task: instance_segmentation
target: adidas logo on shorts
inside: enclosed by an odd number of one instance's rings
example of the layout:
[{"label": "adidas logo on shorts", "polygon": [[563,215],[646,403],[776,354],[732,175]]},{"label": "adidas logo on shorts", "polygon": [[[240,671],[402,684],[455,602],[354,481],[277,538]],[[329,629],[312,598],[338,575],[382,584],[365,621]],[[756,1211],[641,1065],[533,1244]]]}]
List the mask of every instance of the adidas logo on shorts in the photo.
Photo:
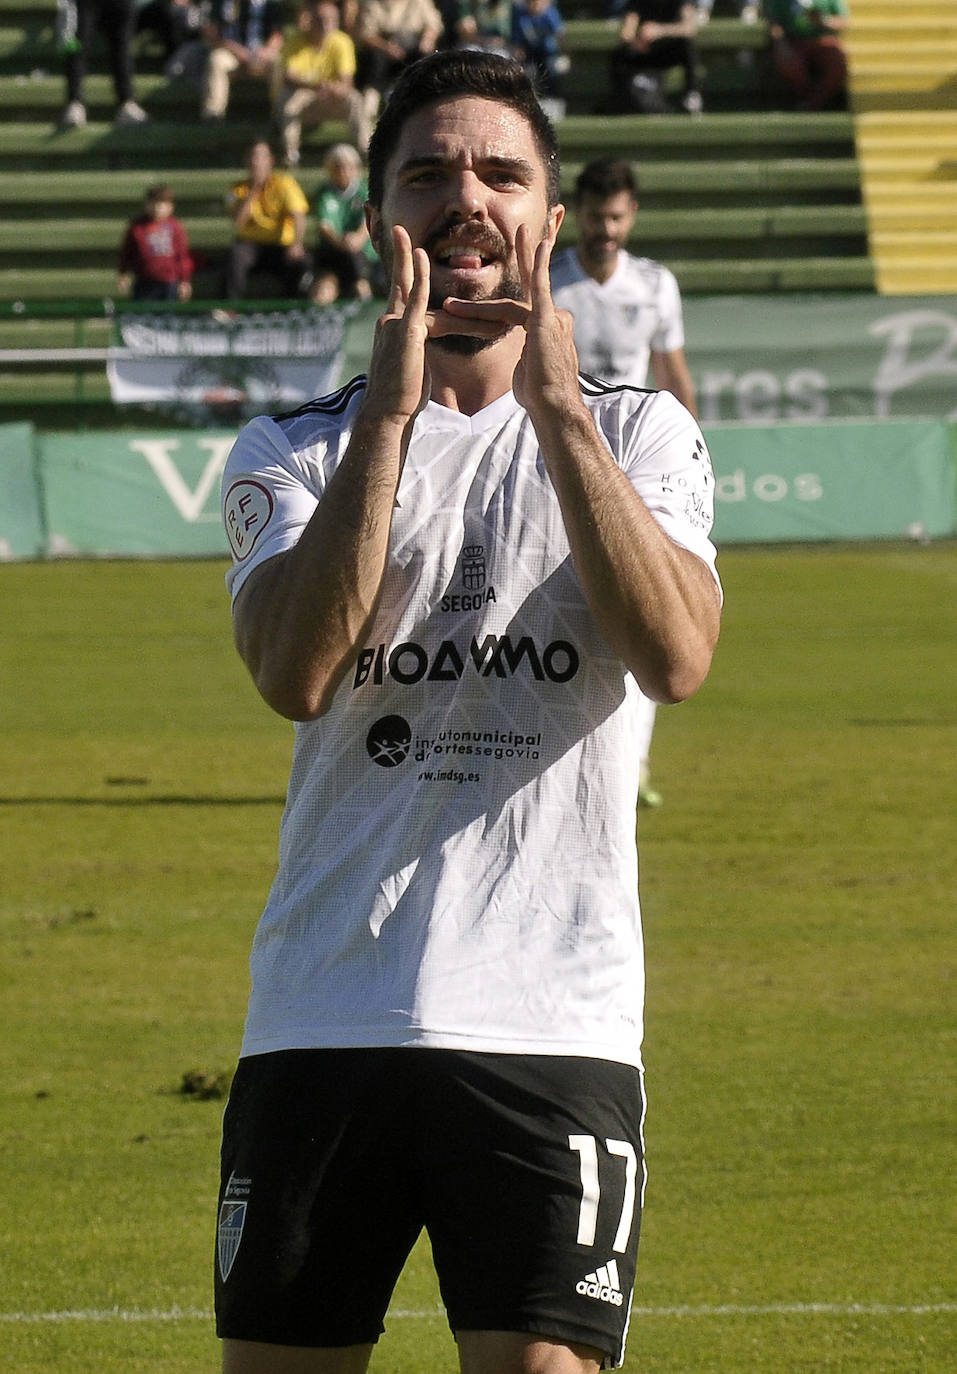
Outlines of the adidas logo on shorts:
[{"label": "adidas logo on shorts", "polygon": [[576,1293],[618,1306],[623,1305],[623,1295],[620,1288],[620,1280],[616,1261],[612,1259],[605,1265],[598,1267],[595,1272],[589,1273],[576,1285]]}]

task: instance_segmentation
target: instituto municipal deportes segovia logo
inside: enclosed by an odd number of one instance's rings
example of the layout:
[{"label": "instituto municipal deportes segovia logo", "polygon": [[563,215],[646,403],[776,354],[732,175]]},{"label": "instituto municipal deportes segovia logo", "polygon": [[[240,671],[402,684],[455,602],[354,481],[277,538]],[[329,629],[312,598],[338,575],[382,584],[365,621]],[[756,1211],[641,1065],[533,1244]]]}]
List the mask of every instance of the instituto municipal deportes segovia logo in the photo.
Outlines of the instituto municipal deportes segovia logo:
[{"label": "instituto municipal deportes segovia logo", "polygon": [[367,751],[372,761],[383,768],[393,768],[402,763],[408,755],[411,743],[412,734],[410,725],[403,717],[393,714],[381,718],[373,723],[368,732],[366,742]]}]

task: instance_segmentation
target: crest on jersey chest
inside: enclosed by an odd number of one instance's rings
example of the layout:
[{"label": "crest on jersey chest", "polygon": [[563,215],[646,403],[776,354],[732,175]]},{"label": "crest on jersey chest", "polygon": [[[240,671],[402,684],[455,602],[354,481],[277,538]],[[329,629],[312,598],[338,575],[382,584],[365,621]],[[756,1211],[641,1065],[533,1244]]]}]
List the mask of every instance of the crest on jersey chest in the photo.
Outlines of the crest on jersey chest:
[{"label": "crest on jersey chest", "polygon": [[484,546],[477,544],[464,545],[462,557],[462,586],[469,591],[479,591],[484,587],[487,575],[486,571],[485,552]]}]

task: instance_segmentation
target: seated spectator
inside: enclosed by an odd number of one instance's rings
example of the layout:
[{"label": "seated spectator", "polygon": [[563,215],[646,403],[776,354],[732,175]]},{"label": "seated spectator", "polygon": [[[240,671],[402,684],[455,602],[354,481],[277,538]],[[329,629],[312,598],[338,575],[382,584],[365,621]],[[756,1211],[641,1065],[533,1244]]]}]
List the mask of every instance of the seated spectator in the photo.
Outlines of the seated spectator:
[{"label": "seated spectator", "polygon": [[512,7],[511,44],[515,57],[522,62],[543,97],[553,100],[562,98],[561,79],[569,67],[568,59],[562,50],[564,39],[564,24],[555,0],[516,0]]},{"label": "seated spectator", "polygon": [[81,128],[88,122],[83,93],[89,55],[97,32],[102,33],[108,45],[111,74],[117,103],[115,122],[119,124],[141,123],[149,117],[133,97],[133,64],[131,47],[135,21],[134,0],[57,0],[57,31],[60,50],[65,54],[66,95],[67,103],[59,122],[60,129]]},{"label": "seated spectator", "polygon": [[800,5],[791,0],[766,0],[765,12],[769,25],[772,55],[777,73],[792,93],[799,110],[812,111],[845,103],[847,90],[847,60],[840,36],[848,24],[849,12],[846,0],[801,0]]},{"label": "seated spectator", "polygon": [[314,209],[317,222],[317,241],[314,254],[315,278],[310,297],[316,304],[330,304],[340,298],[368,299],[372,295],[371,279],[379,261],[370,241],[365,219],[365,204],[368,197],[367,183],[363,175],[363,163],[356,149],[342,142],[329,149],[324,162],[325,181],[319,191]]},{"label": "seated spectator", "polygon": [[209,53],[203,84],[201,116],[204,120],[223,120],[228,106],[231,79],[237,73],[268,80],[274,76],[283,44],[283,14],[280,0],[213,0],[203,30]]},{"label": "seated spectator", "polygon": [[449,0],[441,10],[445,27],[445,36],[448,47],[480,49],[499,53],[506,56],[514,56],[511,43],[512,27],[512,8],[510,0]]},{"label": "seated spectator", "polygon": [[340,27],[340,15],[335,0],[317,0],[309,9],[309,26],[305,42],[300,42],[283,62],[277,108],[287,166],[296,166],[299,162],[302,127],[316,125],[332,118],[347,121],[351,137],[363,154],[368,142],[370,128],[363,99],[355,88],[356,56],[353,41]]},{"label": "seated spectator", "polygon": [[610,73],[613,112],[663,113],[670,110],[660,86],[661,75],[679,66],[683,72],[682,109],[691,114],[701,113],[703,106],[699,85],[696,41],[697,25],[695,6],[688,0],[629,0],[619,33],[619,43],[611,54]]},{"label": "seated spectator", "polygon": [[[760,4],[755,0],[732,0],[733,6],[742,22],[749,24],[755,24],[760,16]],[[714,6],[715,0],[696,0],[698,25],[706,23],[710,20]]]},{"label": "seated spectator", "polygon": [[442,34],[442,18],[433,0],[360,0],[356,31],[358,67],[357,84],[361,90],[372,93],[367,105],[371,118],[379,97],[390,89],[400,71],[411,62],[435,50]]},{"label": "seated spectator", "polygon": [[194,43],[199,39],[202,29],[202,14],[200,5],[188,0],[148,0],[136,9],[135,33],[151,32],[156,35],[163,47],[168,74],[176,74],[171,65],[189,44]]},{"label": "seated spectator", "polygon": [[170,300],[188,301],[191,297],[193,264],[185,228],[175,215],[173,195],[168,185],[154,185],[145,192],[143,211],[130,221],[122,241],[119,258],[117,287],[121,295],[131,294],[133,299],[157,301]]},{"label": "seated spectator", "polygon": [[276,171],[272,151],[268,143],[262,140],[252,144],[247,153],[248,177],[232,189],[228,204],[233,217],[236,235],[228,255],[225,271],[224,294],[228,300],[242,299],[246,291],[248,276],[255,269],[267,270],[280,278],[286,296],[293,297],[305,294],[312,282],[312,263],[305,247],[305,232],[308,203],[300,186],[289,173]]}]

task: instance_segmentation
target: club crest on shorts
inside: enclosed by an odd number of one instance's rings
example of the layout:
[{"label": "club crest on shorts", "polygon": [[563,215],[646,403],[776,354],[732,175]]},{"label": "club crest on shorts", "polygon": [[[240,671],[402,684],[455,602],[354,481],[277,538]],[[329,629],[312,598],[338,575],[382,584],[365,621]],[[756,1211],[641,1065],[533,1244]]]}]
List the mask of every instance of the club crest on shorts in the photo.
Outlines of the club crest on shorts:
[{"label": "club crest on shorts", "polygon": [[220,1275],[223,1281],[227,1279],[232,1268],[239,1248],[245,1223],[248,1204],[246,1200],[250,1195],[252,1180],[248,1177],[239,1177],[233,1172],[230,1176],[225,1188],[219,1214],[217,1233],[217,1252]]},{"label": "club crest on shorts", "polygon": [[229,1275],[239,1249],[247,1212],[247,1202],[225,1200],[220,1209],[217,1232],[217,1247],[218,1261],[221,1278],[225,1282]]}]

